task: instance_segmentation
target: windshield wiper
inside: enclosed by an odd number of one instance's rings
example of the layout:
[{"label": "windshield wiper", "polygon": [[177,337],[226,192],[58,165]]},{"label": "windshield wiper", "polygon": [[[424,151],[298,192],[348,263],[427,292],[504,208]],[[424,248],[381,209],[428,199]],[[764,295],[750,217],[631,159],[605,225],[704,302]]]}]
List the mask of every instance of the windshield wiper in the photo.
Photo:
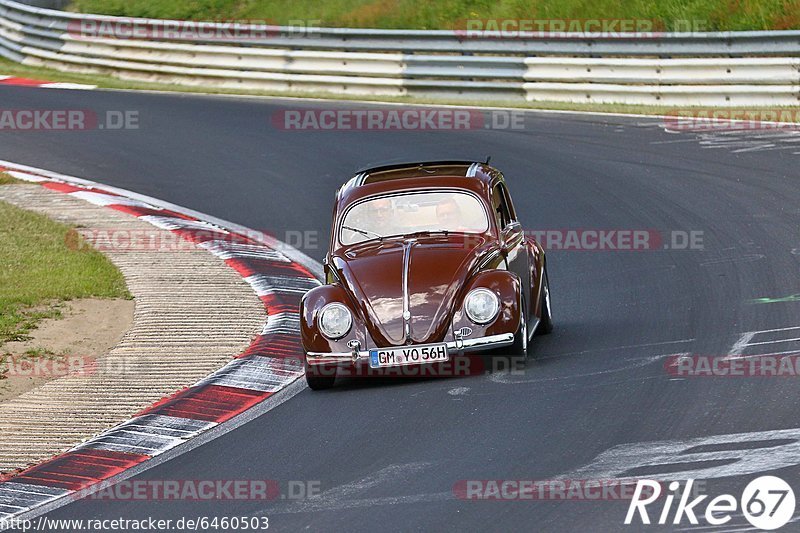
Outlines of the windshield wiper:
[{"label": "windshield wiper", "polygon": [[384,237],[382,235],[366,230],[345,225],[342,225],[341,228],[356,232],[363,235],[369,237],[371,235],[381,239]]},{"label": "windshield wiper", "polygon": [[439,234],[443,234],[446,236],[451,232],[448,230],[424,230],[420,231],[414,232],[405,235],[408,236],[419,236]]}]

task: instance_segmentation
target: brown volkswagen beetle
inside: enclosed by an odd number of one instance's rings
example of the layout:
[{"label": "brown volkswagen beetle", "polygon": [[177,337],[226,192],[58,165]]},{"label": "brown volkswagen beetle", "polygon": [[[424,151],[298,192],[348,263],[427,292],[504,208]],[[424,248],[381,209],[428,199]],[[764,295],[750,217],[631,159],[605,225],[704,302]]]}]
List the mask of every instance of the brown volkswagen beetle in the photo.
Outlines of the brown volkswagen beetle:
[{"label": "brown volkswagen beetle", "polygon": [[301,330],[308,386],[313,389],[331,388],[340,369],[367,365],[371,369],[440,363],[460,354],[504,348],[505,354],[526,355],[529,338],[535,333],[546,334],[553,329],[544,249],[526,234],[519,223],[502,173],[488,164],[465,161],[444,161],[385,166],[362,171],[342,186],[336,195],[330,247],[325,262],[326,284],[308,291],[301,303]]}]

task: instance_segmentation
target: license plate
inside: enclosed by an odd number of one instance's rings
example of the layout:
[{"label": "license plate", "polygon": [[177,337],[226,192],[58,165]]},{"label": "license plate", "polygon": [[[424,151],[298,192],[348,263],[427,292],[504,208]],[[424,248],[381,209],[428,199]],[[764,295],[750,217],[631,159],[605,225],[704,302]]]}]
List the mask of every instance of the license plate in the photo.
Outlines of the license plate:
[{"label": "license plate", "polygon": [[421,364],[445,361],[449,359],[448,352],[446,344],[441,344],[418,346],[406,346],[394,348],[383,348],[370,350],[370,367],[374,368]]}]

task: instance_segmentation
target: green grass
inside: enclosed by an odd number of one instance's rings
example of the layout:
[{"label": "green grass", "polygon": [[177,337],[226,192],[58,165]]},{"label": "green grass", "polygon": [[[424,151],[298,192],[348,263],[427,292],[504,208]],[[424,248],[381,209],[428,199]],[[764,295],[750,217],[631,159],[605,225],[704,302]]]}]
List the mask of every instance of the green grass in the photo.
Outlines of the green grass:
[{"label": "green grass", "polygon": [[41,347],[26,349],[22,354],[17,354],[5,353],[0,356],[0,367],[4,360],[2,359],[12,357],[18,359],[32,360],[39,359],[55,359],[59,357],[59,355],[49,349]]},{"label": "green grass", "polygon": [[23,354],[23,357],[30,359],[36,359],[43,358],[52,359],[57,357],[57,354],[50,350],[45,348],[37,347],[26,350]]},{"label": "green grass", "polygon": [[17,184],[26,183],[24,182],[16,179],[5,173],[1,172],[0,173],[0,185]]},{"label": "green grass", "polygon": [[108,259],[96,250],[80,247],[73,249],[67,245],[67,235],[71,228],[39,214],[23,210],[4,202],[0,202],[0,292],[0,345],[8,341],[25,340],[28,332],[35,327],[37,322],[45,318],[56,318],[60,316],[60,303],[67,300],[90,297],[111,298],[130,298],[122,274]]},{"label": "green grass", "polygon": [[446,29],[459,28],[465,19],[532,19],[539,20],[562,19],[643,19],[655,22],[659,29],[669,30],[682,29],[680,21],[698,21],[707,30],[759,30],[800,28],[800,0],[514,0],[431,0],[424,2],[412,0],[73,0],[70,10],[124,16],[137,16],[157,18],[207,20],[256,19],[288,24],[294,21],[320,20],[323,26],[391,28]]}]

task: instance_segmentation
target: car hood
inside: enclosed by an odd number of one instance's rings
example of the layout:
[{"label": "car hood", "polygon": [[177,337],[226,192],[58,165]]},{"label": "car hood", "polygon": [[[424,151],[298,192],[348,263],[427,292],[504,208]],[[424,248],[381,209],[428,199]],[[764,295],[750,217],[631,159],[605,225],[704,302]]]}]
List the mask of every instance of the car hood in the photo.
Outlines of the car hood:
[{"label": "car hood", "polygon": [[[408,239],[386,239],[381,242],[375,241],[351,247],[342,253],[332,255],[332,264],[345,288],[353,297],[365,322],[369,334],[379,346],[396,346],[408,343],[427,343],[443,341],[461,290],[486,255],[497,249],[483,236],[449,236]],[[404,321],[404,274],[407,269],[409,319]],[[406,336],[406,321],[409,330]]]}]

